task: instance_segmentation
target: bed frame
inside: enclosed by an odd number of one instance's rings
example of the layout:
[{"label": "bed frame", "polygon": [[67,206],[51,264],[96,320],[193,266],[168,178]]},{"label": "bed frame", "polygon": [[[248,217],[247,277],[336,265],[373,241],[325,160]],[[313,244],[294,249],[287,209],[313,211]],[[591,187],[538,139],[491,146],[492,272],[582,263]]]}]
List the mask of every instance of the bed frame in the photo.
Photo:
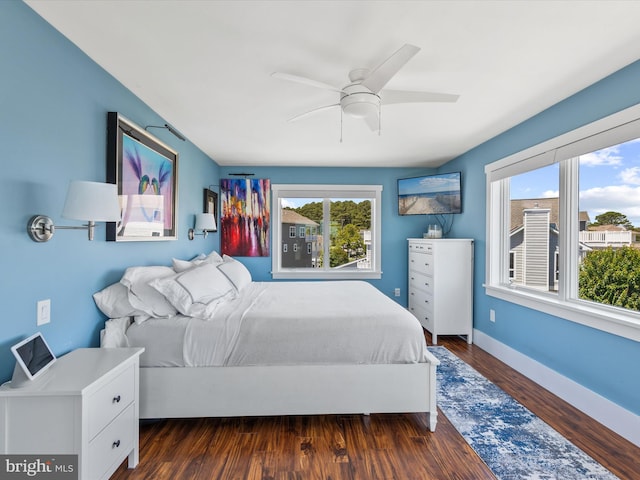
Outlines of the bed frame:
[{"label": "bed frame", "polygon": [[209,367],[140,367],[140,418],[148,419],[157,418],[213,417],[337,414],[403,413],[426,412],[429,431],[435,431],[437,419],[436,396],[436,368],[440,361],[427,351],[427,362],[418,364],[330,365]]}]

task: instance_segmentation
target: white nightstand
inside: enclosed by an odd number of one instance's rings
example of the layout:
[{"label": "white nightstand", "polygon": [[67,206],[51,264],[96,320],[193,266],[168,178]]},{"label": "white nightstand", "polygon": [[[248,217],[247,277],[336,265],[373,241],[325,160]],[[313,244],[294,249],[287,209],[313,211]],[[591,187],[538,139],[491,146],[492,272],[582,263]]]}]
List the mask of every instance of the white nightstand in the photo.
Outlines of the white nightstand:
[{"label": "white nightstand", "polygon": [[139,358],[144,348],[82,348],[60,357],[43,378],[21,388],[12,389],[7,384],[0,389],[0,452],[4,454],[78,454],[79,480],[108,479],[128,455],[128,468],[134,468],[138,464],[139,433]]}]

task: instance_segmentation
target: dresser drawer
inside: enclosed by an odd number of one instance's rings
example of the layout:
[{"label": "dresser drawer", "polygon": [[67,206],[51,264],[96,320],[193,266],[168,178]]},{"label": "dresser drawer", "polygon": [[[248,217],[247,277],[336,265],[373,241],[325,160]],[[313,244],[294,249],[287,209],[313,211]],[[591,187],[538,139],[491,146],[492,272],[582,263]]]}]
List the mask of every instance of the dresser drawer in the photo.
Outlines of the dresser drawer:
[{"label": "dresser drawer", "polygon": [[424,253],[419,253],[411,252],[409,255],[409,272],[414,271],[430,275],[433,275],[434,268],[433,267],[433,255]]},{"label": "dresser drawer", "polygon": [[409,241],[409,252],[414,254],[414,252],[418,253],[433,254],[433,243],[427,242],[418,242],[414,243]]},{"label": "dresser drawer", "polygon": [[93,439],[102,429],[125,409],[128,405],[132,403],[135,397],[135,370],[133,365],[95,392],[87,399],[87,403],[89,439]]},{"label": "dresser drawer", "polygon": [[131,404],[96,437],[89,444],[88,453],[89,479],[101,479],[110,469],[110,467],[117,467],[131,451],[133,447],[135,430],[135,424],[134,405]]},{"label": "dresser drawer", "polygon": [[417,291],[411,291],[409,295],[409,307],[419,308],[426,311],[433,311],[433,296],[430,294]]},{"label": "dresser drawer", "polygon": [[414,271],[409,271],[409,290],[412,294],[415,289],[426,294],[433,295],[433,277],[418,273]]},{"label": "dresser drawer", "polygon": [[417,318],[422,326],[427,330],[433,334],[434,328],[434,317],[433,310],[424,308],[420,305],[410,304],[409,309],[412,314]]}]

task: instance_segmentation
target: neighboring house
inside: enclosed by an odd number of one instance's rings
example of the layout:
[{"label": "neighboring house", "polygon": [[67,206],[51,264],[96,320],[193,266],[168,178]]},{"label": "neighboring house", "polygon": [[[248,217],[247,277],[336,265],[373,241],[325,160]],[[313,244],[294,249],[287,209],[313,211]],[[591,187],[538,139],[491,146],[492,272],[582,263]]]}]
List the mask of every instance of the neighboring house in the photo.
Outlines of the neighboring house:
[{"label": "neighboring house", "polygon": [[[510,250],[509,259],[509,278],[512,283],[546,291],[548,290],[557,291],[559,276],[559,239],[558,221],[559,211],[558,198],[536,198],[511,200]],[[580,212],[579,225],[580,232],[588,226],[589,218],[587,212]],[[581,243],[580,248],[581,257],[592,248],[587,245]]]},{"label": "neighboring house", "polygon": [[[542,290],[557,291],[559,278],[558,213],[558,198],[537,198],[511,200],[510,256],[509,261],[509,278],[512,283]],[[625,246],[639,247],[640,234],[620,226],[611,225],[589,226],[590,220],[587,212],[581,211],[579,215],[579,251],[580,262],[589,251],[611,247],[618,248]]]},{"label": "neighboring house", "polygon": [[287,268],[299,268],[304,267],[311,268],[315,266],[318,249],[318,223],[292,210],[286,209],[282,209],[282,231],[281,235],[282,241],[282,267]]}]

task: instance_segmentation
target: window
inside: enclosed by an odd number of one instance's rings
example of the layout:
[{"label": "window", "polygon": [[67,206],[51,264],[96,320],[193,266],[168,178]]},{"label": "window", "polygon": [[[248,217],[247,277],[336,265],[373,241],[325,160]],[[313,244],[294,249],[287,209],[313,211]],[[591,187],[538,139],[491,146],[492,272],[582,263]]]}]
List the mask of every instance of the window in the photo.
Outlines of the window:
[{"label": "window", "polygon": [[381,199],[382,185],[273,185],[272,187],[273,197],[273,239],[274,245],[283,243],[292,230],[300,234],[292,247],[297,255],[287,254],[275,248],[272,260],[272,278],[361,278],[381,278]]},{"label": "window", "polygon": [[640,244],[633,229],[640,226],[640,107],[634,107],[485,166],[487,181],[487,249],[486,288],[487,294],[635,340],[640,340],[640,254]]}]

